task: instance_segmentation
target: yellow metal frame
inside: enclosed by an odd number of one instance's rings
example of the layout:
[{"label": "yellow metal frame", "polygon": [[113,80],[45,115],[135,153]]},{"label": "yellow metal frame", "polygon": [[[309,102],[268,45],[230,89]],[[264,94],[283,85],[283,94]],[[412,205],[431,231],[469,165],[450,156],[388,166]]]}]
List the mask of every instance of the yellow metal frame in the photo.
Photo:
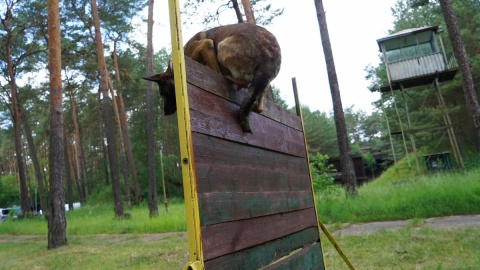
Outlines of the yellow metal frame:
[{"label": "yellow metal frame", "polygon": [[195,171],[193,167],[193,154],[188,97],[182,35],[179,5],[177,0],[169,0],[169,12],[171,33],[172,53],[177,111],[180,147],[181,164],[185,203],[188,241],[189,255],[190,260],[184,267],[185,270],[204,270],[204,265],[201,237],[199,211],[196,187],[196,182]]},{"label": "yellow metal frame", "polygon": [[[308,149],[307,142],[306,133],[304,125],[303,117],[300,100],[297,87],[296,78],[292,78],[292,85],[294,93],[295,103],[297,115],[300,117],[302,130],[303,134],[305,149],[306,157],[308,166],[311,188],[313,201],[315,213],[317,221],[321,221],[318,217],[317,204],[316,206],[315,194],[313,184],[312,171],[311,173],[310,161],[308,153]],[[320,247],[322,251],[323,262],[325,262],[324,253],[321,238],[320,239]],[[320,226],[316,226],[318,227],[319,238],[321,235],[321,230]],[[324,264],[324,269],[326,269],[325,267],[325,263]]]},{"label": "yellow metal frame", "polygon": [[[307,140],[306,135],[300,101],[296,82],[296,78],[292,78],[292,84],[294,92],[295,102],[297,114],[301,118],[302,129],[304,137],[305,149],[307,157],[308,166],[310,178],[311,187],[313,199],[315,212],[317,219],[318,224],[319,236],[321,235],[322,230],[335,248],[344,261],[351,270],[356,270],[352,264],[343,252],[332,236],[324,225],[318,217],[317,204],[316,205],[315,195],[311,170],[310,164],[310,160],[308,154]],[[322,255],[324,259],[323,262],[325,261],[323,247],[321,239],[320,240],[320,244],[322,251]],[[324,270],[326,268],[324,263]]]}]

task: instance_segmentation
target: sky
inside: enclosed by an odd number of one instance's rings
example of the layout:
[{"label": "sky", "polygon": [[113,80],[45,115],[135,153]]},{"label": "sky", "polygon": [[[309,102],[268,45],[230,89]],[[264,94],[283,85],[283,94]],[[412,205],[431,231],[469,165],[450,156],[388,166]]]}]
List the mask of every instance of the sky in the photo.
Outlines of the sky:
[{"label": "sky", "polygon": [[[344,110],[353,105],[355,110],[361,110],[371,113],[374,109],[372,102],[380,98],[379,93],[372,93],[366,88],[371,83],[365,79],[366,73],[365,69],[368,65],[377,66],[379,62],[379,52],[376,40],[388,35],[388,30],[393,29],[393,17],[391,11],[397,0],[346,0],[342,1],[332,0],[323,0],[327,23],[341,95]],[[271,25],[265,27],[276,36],[282,51],[282,65],[278,76],[273,80],[272,84],[279,88],[281,96],[290,106],[294,106],[294,100],[292,86],[292,77],[296,78],[300,101],[302,105],[307,105],[312,111],[317,110],[328,113],[332,111],[332,103],[326,67],[314,1],[310,0],[271,0],[273,7],[284,8],[284,14],[274,19]],[[168,1],[155,1],[154,49],[158,50],[164,46],[170,51],[170,40],[168,10]],[[205,26],[195,22],[182,26],[184,44],[197,32],[205,30]],[[200,22],[203,13],[199,11],[196,19]],[[181,9],[184,1],[180,1]]]}]

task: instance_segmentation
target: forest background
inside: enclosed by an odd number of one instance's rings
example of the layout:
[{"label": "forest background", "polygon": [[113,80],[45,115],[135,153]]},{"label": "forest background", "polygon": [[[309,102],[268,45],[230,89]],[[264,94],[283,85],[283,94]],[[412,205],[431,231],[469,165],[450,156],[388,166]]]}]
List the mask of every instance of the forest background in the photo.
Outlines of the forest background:
[{"label": "forest background", "polygon": [[[24,183],[30,205],[38,205],[37,198],[46,200],[48,189],[49,162],[49,87],[46,75],[47,62],[46,1],[5,1],[6,5],[1,7],[0,52],[0,206],[19,205],[19,187]],[[139,17],[146,8],[145,1],[98,1],[104,51],[106,58],[110,96],[112,101],[114,130],[121,179],[122,201],[128,205],[144,202],[148,196],[147,165],[147,149],[155,149],[155,174],[157,179],[164,179],[167,197],[179,197],[183,195],[178,153],[178,138],[175,117],[164,117],[161,112],[162,104],[158,91],[154,92],[156,102],[153,108],[155,137],[154,145],[146,145],[147,110],[145,74],[146,45],[137,39],[136,29],[145,27],[145,18]],[[88,202],[91,197],[112,198],[111,170],[108,165],[107,147],[98,70],[89,1],[61,1],[62,49],[62,78],[67,166],[66,173],[67,192],[65,197],[69,203],[75,201]],[[367,173],[392,164],[392,152],[386,124],[388,120],[392,130],[399,130],[392,100],[386,95],[387,102],[376,101],[374,110],[368,112],[351,107],[344,108],[352,154],[363,155]],[[467,169],[478,166],[478,151],[480,150],[472,122],[466,108],[460,77],[458,73],[454,80],[440,84]],[[452,2],[458,20],[475,83],[477,94],[480,81],[480,2],[476,0],[463,0]],[[306,106],[302,108],[309,151],[314,160],[317,153],[334,157],[338,155],[334,120],[331,112],[313,111]],[[431,25],[445,25],[438,1],[430,1],[429,5],[413,8],[404,1],[398,0],[392,10],[394,19],[392,33],[409,28]],[[438,125],[441,120],[441,112],[431,86],[408,89],[409,110],[416,127]],[[441,131],[415,134],[420,155],[449,150],[448,140]],[[274,8],[265,0],[251,1],[259,25],[274,24],[276,16],[282,16],[282,7]],[[379,66],[368,66],[358,72],[373,82],[381,84],[386,82],[385,68],[381,58]],[[169,57],[169,48],[155,48],[154,61],[155,70],[165,67]],[[392,136],[392,143],[397,158],[405,157],[400,136]],[[194,16],[195,7],[204,1],[185,1],[185,17]],[[288,108],[286,101],[282,99],[278,88],[274,87],[274,98],[277,103]],[[233,1],[211,1],[227,12]],[[369,152],[378,151],[387,156],[380,162]],[[447,51],[452,51],[446,33],[442,33]],[[20,118],[14,118],[13,107],[19,108]],[[158,191],[164,188],[161,180],[155,183]],[[17,165],[17,153],[21,153],[22,166]],[[16,137],[14,126],[18,126],[21,134]],[[215,23],[215,11],[210,19]],[[20,139],[20,145],[16,146],[15,139]],[[237,22],[234,14],[230,22]]]}]

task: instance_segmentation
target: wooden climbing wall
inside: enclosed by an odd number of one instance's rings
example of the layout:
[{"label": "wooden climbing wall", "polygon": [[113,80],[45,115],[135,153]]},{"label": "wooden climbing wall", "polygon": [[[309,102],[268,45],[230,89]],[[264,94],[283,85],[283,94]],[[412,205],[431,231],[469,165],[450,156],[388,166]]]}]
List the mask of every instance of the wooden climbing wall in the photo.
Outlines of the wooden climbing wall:
[{"label": "wooden climbing wall", "polygon": [[185,62],[189,105],[194,178],[195,185],[192,189],[197,191],[200,234],[200,245],[205,269],[289,269],[324,269],[323,257],[308,165],[304,136],[300,117],[289,112],[270,101],[266,101],[263,114],[251,113],[250,122],[253,134],[243,133],[237,121],[237,113],[246,89],[238,91],[231,82],[207,68],[187,58]]}]

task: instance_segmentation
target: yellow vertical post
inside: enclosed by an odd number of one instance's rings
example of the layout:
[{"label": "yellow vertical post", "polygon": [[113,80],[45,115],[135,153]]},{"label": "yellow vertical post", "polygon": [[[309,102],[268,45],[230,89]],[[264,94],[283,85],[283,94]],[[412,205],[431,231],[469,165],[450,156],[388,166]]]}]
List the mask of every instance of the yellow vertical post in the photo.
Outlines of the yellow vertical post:
[{"label": "yellow vertical post", "polygon": [[[314,189],[313,182],[312,174],[310,164],[310,158],[309,160],[307,141],[302,112],[298,91],[296,80],[295,76],[293,79],[292,77],[292,85],[294,94],[296,110],[297,115],[300,117],[303,135],[305,148],[306,158],[308,166],[312,195],[314,207],[314,209],[317,221],[320,221],[318,215]],[[319,238],[320,242],[320,247],[322,251],[323,263],[323,267],[325,270],[325,262],[324,258],[323,245],[320,239]],[[319,236],[320,238],[321,233],[319,226],[318,226]]]},{"label": "yellow vertical post", "polygon": [[169,12],[171,33],[172,53],[177,110],[181,162],[186,215],[189,255],[190,262],[186,264],[184,269],[189,270],[195,270],[204,269],[200,229],[200,223],[195,173],[193,166],[193,155],[188,98],[183,46],[179,6],[177,0],[169,0]]},{"label": "yellow vertical post", "polygon": [[[344,261],[348,266],[350,270],[355,270],[355,269],[349,260],[338,245],[326,228],[323,224],[318,217],[317,204],[316,205],[315,194],[313,184],[312,171],[311,173],[310,160],[308,154],[307,140],[301,108],[301,104],[299,98],[297,85],[295,76],[292,80],[292,83],[294,94],[297,115],[301,118],[302,130],[304,135],[305,151],[306,151],[308,167],[309,171],[312,194],[315,212],[317,219],[318,223],[319,237],[322,230],[331,242]],[[322,257],[324,255],[323,246],[321,239],[320,238],[320,243],[322,251]],[[325,270],[325,260],[323,260],[323,267]]]}]

